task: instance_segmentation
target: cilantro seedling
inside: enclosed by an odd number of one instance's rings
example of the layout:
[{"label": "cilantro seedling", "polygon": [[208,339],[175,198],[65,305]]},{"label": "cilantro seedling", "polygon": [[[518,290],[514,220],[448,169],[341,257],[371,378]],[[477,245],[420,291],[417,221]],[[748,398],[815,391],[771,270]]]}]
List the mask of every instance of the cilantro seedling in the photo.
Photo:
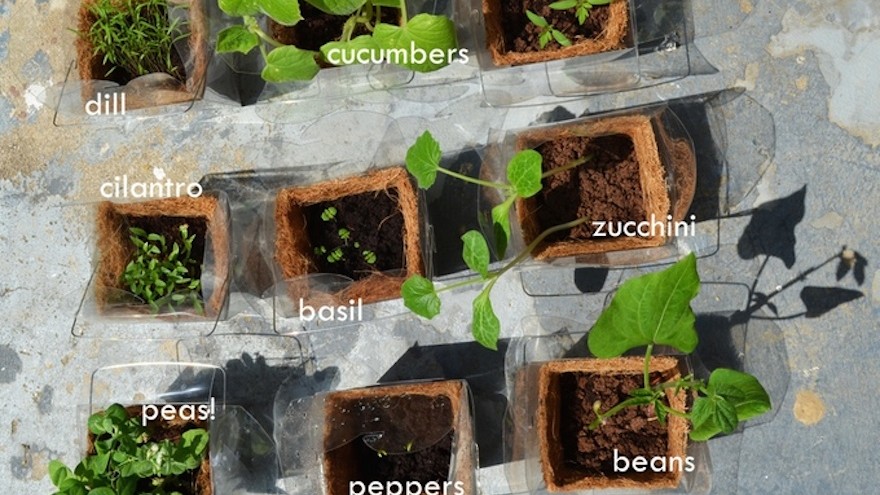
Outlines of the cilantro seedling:
[{"label": "cilantro seedling", "polygon": [[526,10],[526,14],[531,23],[538,27],[540,31],[539,38],[539,43],[541,50],[549,44],[551,40],[555,40],[560,46],[571,46],[571,41],[560,31],[554,27],[543,17],[529,10]]},{"label": "cilantro seedling", "polygon": [[[98,0],[89,6],[88,11],[94,21],[87,31],[77,31],[77,35],[87,40],[94,47],[94,55],[102,58],[102,63],[109,67],[104,77],[109,77],[118,70],[135,77],[153,73],[164,72],[180,80],[186,76],[179,71],[173,59],[174,44],[188,37],[187,23],[178,16],[170,16],[171,4],[166,0]],[[185,8],[175,4],[175,8]]]},{"label": "cilantro seedling", "polygon": [[573,9],[580,25],[583,25],[589,17],[590,11],[594,6],[609,5],[613,0],[560,0],[549,5],[549,8],[555,10],[569,10]]},{"label": "cilantro seedling", "polygon": [[[413,47],[428,54],[442,52],[445,56],[458,49],[454,23],[445,16],[421,14],[409,18],[405,0],[303,0],[325,13],[345,18],[341,32],[335,40],[324,44],[318,51],[312,51],[281,43],[265,33],[257,17],[264,14],[282,26],[293,26],[303,20],[299,0],[218,0],[220,9],[229,16],[242,18],[242,23],[225,29],[219,33],[216,46],[219,53],[248,53],[255,49],[259,49],[266,63],[261,75],[265,81],[276,83],[311,80],[319,72],[321,64],[340,65],[359,63],[371,63],[375,60],[384,60],[383,54],[410,52]],[[418,72],[428,72],[437,70],[449,64],[448,55],[439,64],[436,57],[429,56],[419,61],[409,57],[398,57],[391,62]],[[383,9],[394,9],[399,12],[400,25],[382,22]]]},{"label": "cilantro seedling", "polygon": [[[484,287],[473,302],[472,332],[476,341],[490,349],[496,349],[500,328],[500,323],[492,307],[490,293],[498,279],[508,271],[529,257],[531,252],[552,234],[573,228],[587,222],[589,218],[583,217],[570,222],[549,228],[540,234],[512,260],[497,270],[489,270],[490,252],[488,244],[482,235],[474,230],[466,232],[461,238],[463,243],[462,258],[470,269],[476,272],[478,276],[436,290],[431,280],[415,274],[405,281],[401,289],[405,306],[418,315],[430,319],[439,314],[441,304],[438,293],[461,287],[482,283]],[[578,166],[590,160],[592,156],[586,156],[546,172],[542,172],[542,156],[535,150],[519,151],[507,165],[507,183],[493,182],[472,178],[444,168],[440,166],[442,154],[440,145],[429,132],[424,132],[407,151],[406,162],[407,170],[415,177],[420,188],[424,189],[431,188],[439,172],[464,181],[498,190],[504,195],[505,199],[491,211],[496,250],[502,258],[509,243],[511,232],[509,217],[510,209],[518,198],[529,198],[541,191],[543,179]]]},{"label": "cilantro seedling", "polygon": [[209,436],[205,429],[197,428],[186,430],[177,441],[166,439],[159,441],[150,441],[150,434],[146,427],[142,426],[140,418],[130,416],[123,406],[116,403],[105,410],[92,415],[88,421],[88,428],[94,438],[93,445],[94,452],[89,454],[72,470],[58,460],[52,460],[48,467],[50,478],[58,490],[55,495],[131,495],[136,493],[145,479],[153,495],[175,495],[185,489],[185,482],[181,475],[196,470],[201,464],[207,452]]},{"label": "cilantro seedling", "polygon": [[204,313],[200,293],[200,280],[194,276],[199,265],[198,260],[193,259],[192,251],[195,234],[189,236],[188,225],[184,224],[178,227],[180,239],[171,241],[159,234],[149,233],[137,227],[130,227],[130,239],[136,248],[134,255],[127,265],[122,275],[122,282],[130,292],[144,301],[157,313],[164,305],[171,311],[184,304],[191,304],[197,313]]},{"label": "cilantro seedling", "polygon": [[[707,440],[721,433],[731,433],[741,422],[765,413],[771,409],[770,398],[755,376],[730,369],[720,368],[713,371],[707,382],[689,376],[651,386],[649,378],[650,362],[655,345],[670,346],[686,354],[694,352],[698,343],[694,313],[689,303],[699,293],[700,281],[696,266],[696,256],[692,253],[665,270],[636,277],[623,283],[588,334],[588,346],[591,353],[598,358],[616,358],[630,350],[645,347],[643,387],[630,392],[630,397],[602,412],[603,405],[597,402],[593,407],[597,417],[589,426],[590,430],[598,428],[609,418],[627,408],[642,405],[652,405],[659,422],[665,425],[668,415],[680,416],[691,422],[690,438],[697,441]],[[666,396],[669,389],[697,394],[689,412],[677,410],[669,406]]]}]

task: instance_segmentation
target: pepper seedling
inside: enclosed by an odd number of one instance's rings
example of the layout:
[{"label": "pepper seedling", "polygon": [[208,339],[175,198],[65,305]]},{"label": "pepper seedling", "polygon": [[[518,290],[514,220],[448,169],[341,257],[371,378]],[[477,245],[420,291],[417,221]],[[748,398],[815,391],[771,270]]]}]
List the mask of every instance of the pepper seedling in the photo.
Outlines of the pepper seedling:
[{"label": "pepper seedling", "polygon": [[[570,222],[549,228],[539,235],[511,261],[497,270],[489,270],[490,252],[488,244],[483,235],[474,230],[468,231],[461,237],[463,244],[462,258],[470,269],[476,272],[478,276],[437,289],[431,281],[419,275],[413,275],[402,284],[402,296],[406,307],[418,315],[430,319],[439,314],[441,305],[438,293],[480,283],[484,286],[473,302],[472,332],[476,341],[489,349],[497,349],[497,341],[500,334],[500,322],[491,304],[490,293],[498,279],[505,273],[529,257],[531,252],[552,234],[572,228],[587,222],[589,218],[583,217]],[[511,230],[509,218],[510,209],[518,198],[529,198],[541,191],[543,179],[587,162],[592,158],[588,155],[572,161],[563,166],[544,172],[542,168],[542,156],[536,150],[524,150],[517,153],[507,165],[507,183],[493,182],[474,178],[440,167],[442,152],[439,144],[430,133],[425,131],[407,151],[406,162],[407,171],[415,177],[420,188],[427,189],[435,183],[438,172],[461,180],[500,191],[505,199],[491,210],[496,250],[502,258],[510,241]]]},{"label": "pepper seedling", "polygon": [[542,49],[546,47],[551,40],[556,40],[557,43],[562,46],[571,46],[572,42],[560,31],[554,27],[543,17],[529,10],[526,10],[526,14],[531,23],[538,27],[540,31],[539,38],[539,44]]},{"label": "pepper seedling", "polygon": [[[294,26],[304,19],[299,0],[218,0],[220,9],[227,15],[242,18],[241,24],[223,29],[218,35],[216,50],[221,53],[237,52],[246,54],[258,48],[266,64],[261,74],[264,80],[277,83],[312,80],[318,73],[322,64],[339,66],[357,63],[377,63],[387,58],[382,54],[393,54],[397,58],[390,60],[396,64],[418,72],[432,72],[448,65],[454,53],[460,55],[454,23],[445,16],[422,13],[409,18],[405,0],[304,0],[324,13],[345,18],[339,37],[322,45],[317,52],[279,42],[262,29],[258,16],[266,15],[282,26]],[[399,25],[382,22],[383,10],[392,9],[400,18]],[[401,58],[398,54],[416,52],[426,54],[418,61],[415,56]],[[437,57],[435,53],[442,53],[444,57]]]},{"label": "pepper seedling", "polygon": [[207,452],[209,436],[205,429],[195,428],[183,432],[179,440],[150,441],[150,434],[146,427],[142,426],[140,418],[130,416],[124,407],[114,403],[104,411],[93,414],[88,421],[89,432],[94,436],[94,453],[89,454],[72,470],[58,460],[52,460],[48,467],[50,478],[58,490],[54,495],[133,495],[141,491],[145,479],[153,495],[179,495],[186,487],[181,475],[199,468]]},{"label": "pepper seedling", "polygon": [[[770,398],[756,377],[746,373],[726,368],[715,369],[706,382],[691,375],[652,386],[649,379],[650,362],[655,346],[661,345],[670,346],[686,354],[694,352],[699,341],[695,325],[696,318],[690,303],[699,292],[700,284],[695,255],[692,253],[665,270],[629,279],[620,286],[609,305],[600,316],[588,334],[588,346],[591,353],[598,358],[614,358],[636,348],[645,347],[643,387],[630,392],[630,397],[603,412],[601,403],[594,404],[595,420],[589,425],[590,429],[600,428],[604,421],[629,407],[651,404],[660,423],[665,425],[669,414],[685,418],[692,424],[690,439],[697,441],[707,440],[721,433],[727,434],[733,432],[739,423],[768,412],[771,408]],[[669,389],[697,395],[689,411],[680,411],[669,406],[666,395]]]}]

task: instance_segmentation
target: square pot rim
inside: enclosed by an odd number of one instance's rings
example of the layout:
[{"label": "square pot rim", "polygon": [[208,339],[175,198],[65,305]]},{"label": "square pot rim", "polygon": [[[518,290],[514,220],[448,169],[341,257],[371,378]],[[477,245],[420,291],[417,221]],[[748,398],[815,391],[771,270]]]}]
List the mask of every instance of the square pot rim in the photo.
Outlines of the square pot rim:
[{"label": "square pot rim", "polygon": [[[680,484],[683,474],[681,470],[668,473],[660,473],[652,480],[635,480],[622,475],[618,478],[610,478],[606,476],[587,476],[574,481],[558,485],[555,480],[556,469],[550,461],[550,446],[553,442],[550,437],[551,421],[548,417],[551,412],[547,410],[547,397],[549,392],[551,376],[577,372],[619,374],[629,374],[642,375],[644,366],[644,358],[635,356],[604,359],[606,358],[571,358],[543,362],[538,365],[538,406],[536,426],[539,445],[541,472],[549,492],[564,492],[578,490],[615,488],[644,489],[676,488]],[[689,426],[686,419],[671,415],[668,419],[667,438],[667,456],[677,456],[684,459],[687,451]],[[680,365],[686,360],[686,356],[652,356],[650,366],[652,372],[668,373],[671,378],[681,377]],[[686,394],[683,390],[677,394],[667,390],[667,397],[676,409],[683,410],[686,400]]]}]

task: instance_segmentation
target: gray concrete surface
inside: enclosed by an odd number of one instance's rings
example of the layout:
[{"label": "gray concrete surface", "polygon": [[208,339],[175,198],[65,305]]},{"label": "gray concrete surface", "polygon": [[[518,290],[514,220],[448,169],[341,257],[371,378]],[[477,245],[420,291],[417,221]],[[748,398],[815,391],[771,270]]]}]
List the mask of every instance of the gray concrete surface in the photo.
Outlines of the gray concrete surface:
[{"label": "gray concrete surface", "polygon": [[[700,54],[719,71],[659,87],[565,104],[572,113],[597,110],[741,87],[776,122],[771,140],[766,126],[742,121],[730,134],[732,174],[744,181],[726,219],[700,225],[703,232],[717,228],[718,241],[699,267],[704,280],[737,284],[744,290],[719,290],[713,309],[743,310],[749,307],[748,288],[770,295],[780,318],[773,321],[770,305],[751,313],[746,351],[750,365],[769,374],[780,397],[772,417],[734,436],[710,442],[713,493],[876,493],[880,475],[874,464],[877,434],[875,414],[880,407],[877,322],[880,311],[880,251],[877,246],[880,125],[880,7],[871,0],[738,0],[739,11],[748,17],[730,30],[716,26],[695,42]],[[205,174],[278,166],[279,158],[292,152],[305,164],[372,156],[378,146],[375,132],[363,134],[358,124],[337,116],[316,125],[267,123],[253,107],[206,104],[180,116],[131,122],[119,127],[52,126],[53,113],[38,95],[62,82],[72,55],[71,17],[76,2],[68,0],[1,0],[0,7],[0,235],[3,249],[0,258],[0,439],[0,479],[9,493],[52,493],[46,465],[56,457],[73,463],[80,449],[82,416],[78,412],[88,401],[90,373],[101,366],[117,363],[177,360],[180,355],[219,362],[246,354],[288,359],[292,343],[265,336],[266,343],[234,340],[211,358],[195,344],[169,339],[136,342],[72,337],[71,327],[91,273],[94,240],[87,202],[95,201],[99,184],[121,174],[148,179],[157,165],[179,181],[197,180]],[[318,369],[339,368],[337,387],[369,384],[383,377],[412,344],[428,345],[467,341],[465,293],[446,300],[447,315],[431,324],[411,319],[381,320],[364,325],[353,337],[331,333],[310,336]],[[507,277],[493,295],[508,336],[515,336],[521,318],[530,314],[561,316],[588,324],[604,304],[604,293],[584,296],[572,287],[573,269],[553,269],[543,282],[556,297],[529,297],[519,276]],[[374,113],[361,117],[372,130],[394,117],[447,115],[448,123],[465,114],[464,135],[494,127],[515,128],[536,120],[538,109],[493,112],[465,98],[447,109],[443,104],[420,106],[377,98],[350,103],[353,108]],[[838,281],[835,263],[821,265],[845,245],[859,252],[868,262],[862,284],[850,273]],[[859,291],[864,296],[823,313],[804,304],[806,286],[835,289],[819,293],[823,302],[840,296],[841,290]],[[756,239],[744,235],[773,201],[795,237],[784,245],[783,229],[765,224]],[[244,331],[273,333],[268,319],[250,316],[220,323],[216,334]],[[767,162],[739,160],[739,148],[770,141],[774,149]],[[486,493],[503,493],[503,472],[498,465],[485,470]],[[609,274],[604,291],[636,271],[616,270]],[[401,309],[392,302],[382,308],[391,315]],[[737,163],[752,163],[757,169],[735,168]],[[210,322],[193,332],[210,332]],[[326,136],[338,138],[330,147]]]}]

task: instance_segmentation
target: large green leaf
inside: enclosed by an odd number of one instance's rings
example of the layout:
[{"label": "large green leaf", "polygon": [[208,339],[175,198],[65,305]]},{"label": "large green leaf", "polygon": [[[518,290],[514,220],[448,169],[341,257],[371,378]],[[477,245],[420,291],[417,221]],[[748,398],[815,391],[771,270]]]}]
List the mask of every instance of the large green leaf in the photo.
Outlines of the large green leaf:
[{"label": "large green leaf", "polygon": [[473,310],[472,333],[476,341],[485,347],[493,350],[497,350],[497,343],[500,332],[500,322],[493,310],[488,290],[484,290],[473,300]]},{"label": "large green leaf", "polygon": [[305,0],[310,4],[322,11],[326,13],[337,15],[348,15],[353,13],[365,4],[367,0]]},{"label": "large green leaf", "polygon": [[731,433],[738,424],[735,406],[721,396],[714,395],[709,397],[701,397],[695,400],[691,413],[691,420],[693,427],[689,437],[696,441],[704,441],[720,433]]},{"label": "large green leaf", "polygon": [[655,344],[672,346],[688,354],[696,348],[698,339],[695,327],[695,316],[689,302],[698,294],[700,283],[696,267],[696,257],[692,253],[674,265],[660,272],[648,274],[628,280],[619,288],[610,305],[601,315],[589,333],[588,340],[589,349],[596,357],[616,357],[633,348]]},{"label": "large green leaf", "polygon": [[457,57],[457,43],[455,27],[452,21],[447,17],[428,14],[418,14],[411,19],[403,26],[398,26],[382,23],[377,25],[374,31],[373,36],[382,48],[394,51],[394,55],[386,54],[391,62],[418,72],[430,72],[446,66],[450,61],[450,53],[454,52],[453,56]]},{"label": "large green leaf", "polygon": [[484,279],[488,277],[488,267],[490,259],[489,247],[482,235],[476,231],[472,230],[465,233],[461,238],[463,246],[462,258],[470,269],[480,274]]},{"label": "large green leaf", "polygon": [[406,307],[418,315],[430,319],[436,316],[440,312],[441,302],[431,281],[419,275],[413,275],[404,282],[401,289],[401,293]]},{"label": "large green leaf", "polygon": [[771,404],[769,396],[756,377],[746,373],[724,368],[720,368],[713,371],[709,379],[708,388],[731,403],[735,408],[738,421],[744,421],[768,412],[771,408]]},{"label": "large green leaf", "polygon": [[[226,28],[219,33],[216,48],[218,53],[227,53],[234,52],[247,53],[260,44],[260,38],[244,26],[238,25]],[[179,253],[179,247],[177,243],[174,243],[174,249],[169,257],[169,261],[174,261]]]},{"label": "large green leaf", "polygon": [[218,4],[221,10],[226,14],[233,17],[253,16],[261,12],[257,4],[256,0],[218,0]]},{"label": "large green leaf", "polygon": [[520,197],[528,198],[538,193],[542,187],[542,156],[536,150],[524,150],[516,154],[508,164],[507,175],[509,182]]},{"label": "large green leaf", "polygon": [[435,181],[438,171],[442,154],[439,143],[435,139],[430,132],[425,131],[408,150],[405,159],[406,167],[409,173],[415,177],[420,188],[427,189],[431,187]]},{"label": "large green leaf", "polygon": [[280,24],[287,26],[293,26],[303,18],[298,0],[255,0],[261,11],[273,19]]},{"label": "large green leaf", "polygon": [[267,64],[262,71],[262,78],[268,82],[280,83],[294,81],[311,80],[319,72],[320,68],[315,60],[314,53],[291,46],[284,46],[273,49],[268,55],[266,59]]}]

